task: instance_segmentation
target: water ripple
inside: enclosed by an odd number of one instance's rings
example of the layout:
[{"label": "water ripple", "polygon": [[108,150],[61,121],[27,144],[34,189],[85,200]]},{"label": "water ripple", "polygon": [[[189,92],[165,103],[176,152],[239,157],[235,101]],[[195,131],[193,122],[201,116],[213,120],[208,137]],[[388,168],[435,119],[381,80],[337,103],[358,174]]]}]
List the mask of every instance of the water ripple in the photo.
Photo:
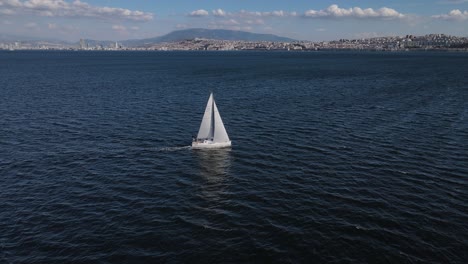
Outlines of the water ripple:
[{"label": "water ripple", "polygon": [[[280,262],[465,263],[468,258],[468,197],[467,92],[468,80],[463,70],[468,67],[464,54],[404,53],[255,53],[130,53],[17,52],[1,54],[0,76],[6,77],[0,101],[0,263],[126,262]],[[191,136],[197,131],[209,90],[213,91],[233,144],[232,150],[194,151],[189,147]]]}]

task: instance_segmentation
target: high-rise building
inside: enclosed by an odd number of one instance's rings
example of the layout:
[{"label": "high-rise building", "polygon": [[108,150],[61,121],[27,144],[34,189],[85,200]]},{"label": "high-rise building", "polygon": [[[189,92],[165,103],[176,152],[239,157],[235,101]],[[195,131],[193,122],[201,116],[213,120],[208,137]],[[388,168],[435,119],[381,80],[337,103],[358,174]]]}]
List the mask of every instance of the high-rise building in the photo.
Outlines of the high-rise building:
[{"label": "high-rise building", "polygon": [[85,39],[80,39],[80,49],[87,49],[88,47],[88,45]]}]

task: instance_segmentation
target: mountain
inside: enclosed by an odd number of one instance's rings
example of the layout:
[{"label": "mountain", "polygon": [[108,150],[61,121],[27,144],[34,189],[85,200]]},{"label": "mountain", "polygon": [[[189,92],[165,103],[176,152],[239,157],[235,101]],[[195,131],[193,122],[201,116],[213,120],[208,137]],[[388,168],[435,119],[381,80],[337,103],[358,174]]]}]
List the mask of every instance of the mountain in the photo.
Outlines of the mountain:
[{"label": "mountain", "polygon": [[182,30],[174,31],[165,35],[153,38],[144,39],[136,40],[132,40],[122,41],[123,44],[127,46],[138,46],[151,44],[165,42],[175,42],[184,40],[188,39],[201,38],[209,39],[226,40],[253,41],[260,41],[283,42],[291,42],[296,40],[285,37],[278,36],[271,34],[266,34],[252,33],[243,31],[239,31],[219,29],[211,29],[193,28]]},{"label": "mountain", "polygon": [[[240,31],[217,29],[211,29],[193,28],[182,30],[174,31],[162,36],[152,38],[118,41],[119,44],[128,47],[140,47],[165,42],[176,42],[185,40],[198,38],[222,40],[256,41],[285,42],[291,42],[296,40],[271,34],[263,34]],[[33,37],[19,36],[8,34],[0,34],[0,42],[20,42],[24,44],[27,43],[30,45],[37,45],[45,43],[61,45],[69,47],[78,47],[80,42],[69,42],[53,39],[49,39]],[[99,45],[106,47],[114,45],[115,41],[84,39],[90,48]]]}]

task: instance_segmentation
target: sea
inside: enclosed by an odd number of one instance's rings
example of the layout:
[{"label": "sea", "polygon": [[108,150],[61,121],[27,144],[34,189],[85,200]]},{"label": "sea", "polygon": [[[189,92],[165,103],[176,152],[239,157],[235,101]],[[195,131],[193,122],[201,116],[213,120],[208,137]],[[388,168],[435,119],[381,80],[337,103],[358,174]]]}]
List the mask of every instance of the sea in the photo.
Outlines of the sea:
[{"label": "sea", "polygon": [[[468,52],[368,52],[360,51],[272,52],[258,51],[200,52],[0,51],[0,263],[468,263]],[[198,131],[210,92],[212,92],[232,143],[232,149],[212,150],[191,150],[191,139]]]}]

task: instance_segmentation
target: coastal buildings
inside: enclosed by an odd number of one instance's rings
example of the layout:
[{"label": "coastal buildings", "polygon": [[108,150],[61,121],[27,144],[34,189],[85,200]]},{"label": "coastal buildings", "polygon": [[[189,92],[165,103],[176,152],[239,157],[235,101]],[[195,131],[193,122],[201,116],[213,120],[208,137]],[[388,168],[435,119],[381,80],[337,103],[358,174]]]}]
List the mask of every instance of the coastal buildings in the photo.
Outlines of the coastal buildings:
[{"label": "coastal buildings", "polygon": [[126,47],[119,42],[93,41],[82,39],[76,44],[60,42],[61,43],[40,41],[26,41],[0,42],[0,50],[33,50],[37,49],[56,50],[155,50],[163,51],[178,50],[202,50],[206,51],[213,50],[227,51],[234,50],[281,50],[285,51],[338,50],[377,50],[388,51],[411,50],[447,50],[468,51],[468,38],[451,36],[443,34],[430,34],[423,36],[412,36],[414,35],[380,37],[361,39],[343,39],[332,41],[315,42],[307,41],[281,42],[219,40],[198,38],[172,42],[147,44],[139,46],[130,46]]},{"label": "coastal buildings", "polygon": [[88,45],[86,41],[87,40],[81,39],[80,38],[79,47],[81,50],[85,50],[88,49]]}]

